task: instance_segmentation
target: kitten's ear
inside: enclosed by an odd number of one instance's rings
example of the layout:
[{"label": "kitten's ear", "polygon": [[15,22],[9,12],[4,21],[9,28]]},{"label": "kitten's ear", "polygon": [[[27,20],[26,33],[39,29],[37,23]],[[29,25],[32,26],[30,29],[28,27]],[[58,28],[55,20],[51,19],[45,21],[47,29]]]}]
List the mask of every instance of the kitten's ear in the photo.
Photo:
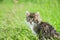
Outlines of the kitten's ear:
[{"label": "kitten's ear", "polygon": [[30,12],[28,11],[26,11],[26,16],[29,16],[30,14]]},{"label": "kitten's ear", "polygon": [[38,16],[40,15],[39,12],[36,12],[35,15]]}]

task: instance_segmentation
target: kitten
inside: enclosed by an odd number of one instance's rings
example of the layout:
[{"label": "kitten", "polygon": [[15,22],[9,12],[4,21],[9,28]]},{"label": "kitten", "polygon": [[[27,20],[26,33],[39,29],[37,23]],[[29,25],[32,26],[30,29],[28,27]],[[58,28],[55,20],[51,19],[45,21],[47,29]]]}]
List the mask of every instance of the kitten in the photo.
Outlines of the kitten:
[{"label": "kitten", "polygon": [[[56,37],[56,38],[60,37],[60,36],[52,26],[53,25],[48,24],[47,22],[43,22],[40,17],[39,12],[33,13],[31,13],[27,11],[26,14],[26,20],[29,25],[31,29],[34,34],[38,35],[39,40],[45,40],[46,39],[47,40],[49,39],[52,40],[51,37],[54,37],[52,38]],[[45,38],[45,39],[44,39],[44,38]]]}]

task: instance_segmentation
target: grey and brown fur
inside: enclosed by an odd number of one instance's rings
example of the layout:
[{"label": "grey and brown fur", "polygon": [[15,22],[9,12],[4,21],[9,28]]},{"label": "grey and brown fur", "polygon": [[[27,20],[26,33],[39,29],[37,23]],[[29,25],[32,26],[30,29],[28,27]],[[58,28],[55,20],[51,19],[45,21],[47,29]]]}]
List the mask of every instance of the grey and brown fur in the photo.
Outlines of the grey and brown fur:
[{"label": "grey and brown fur", "polygon": [[[26,14],[26,19],[33,33],[38,35],[39,40],[45,40],[46,39],[47,40],[49,39],[52,40],[51,37],[55,38],[53,37],[59,38],[60,36],[56,31],[54,28],[55,27],[51,27],[53,26],[49,24],[50,23],[44,22],[42,21],[40,17],[39,12],[33,13],[31,13],[27,11]],[[45,38],[45,39],[44,39],[44,38]]]}]

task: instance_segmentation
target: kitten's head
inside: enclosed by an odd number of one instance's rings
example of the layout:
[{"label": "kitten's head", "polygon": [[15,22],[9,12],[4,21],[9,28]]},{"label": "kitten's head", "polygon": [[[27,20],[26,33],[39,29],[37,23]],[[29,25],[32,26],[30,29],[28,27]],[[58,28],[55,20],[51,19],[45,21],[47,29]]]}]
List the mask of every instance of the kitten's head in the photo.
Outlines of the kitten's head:
[{"label": "kitten's head", "polygon": [[41,23],[41,21],[40,17],[39,12],[33,13],[29,13],[31,12],[26,11],[26,17],[27,23],[28,21],[31,25],[33,23],[38,24],[40,21]]}]

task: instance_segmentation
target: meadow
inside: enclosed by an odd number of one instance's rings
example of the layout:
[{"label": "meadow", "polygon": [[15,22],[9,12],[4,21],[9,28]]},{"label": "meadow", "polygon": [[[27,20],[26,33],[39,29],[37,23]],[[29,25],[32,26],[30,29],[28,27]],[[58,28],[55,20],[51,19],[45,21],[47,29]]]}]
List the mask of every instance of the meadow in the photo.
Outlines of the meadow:
[{"label": "meadow", "polygon": [[[60,10],[59,12],[60,8],[60,2],[59,4],[60,1],[58,0],[18,0],[20,1],[16,4],[12,2],[14,1],[10,0],[3,0],[5,1],[1,1],[0,4],[0,40],[38,40],[37,36],[32,33],[28,26],[25,22],[26,18],[26,11],[35,12],[40,12],[40,15],[42,19],[42,21],[48,22],[50,24],[58,31],[56,32],[60,32]],[[56,40],[58,39],[53,39]]]}]

